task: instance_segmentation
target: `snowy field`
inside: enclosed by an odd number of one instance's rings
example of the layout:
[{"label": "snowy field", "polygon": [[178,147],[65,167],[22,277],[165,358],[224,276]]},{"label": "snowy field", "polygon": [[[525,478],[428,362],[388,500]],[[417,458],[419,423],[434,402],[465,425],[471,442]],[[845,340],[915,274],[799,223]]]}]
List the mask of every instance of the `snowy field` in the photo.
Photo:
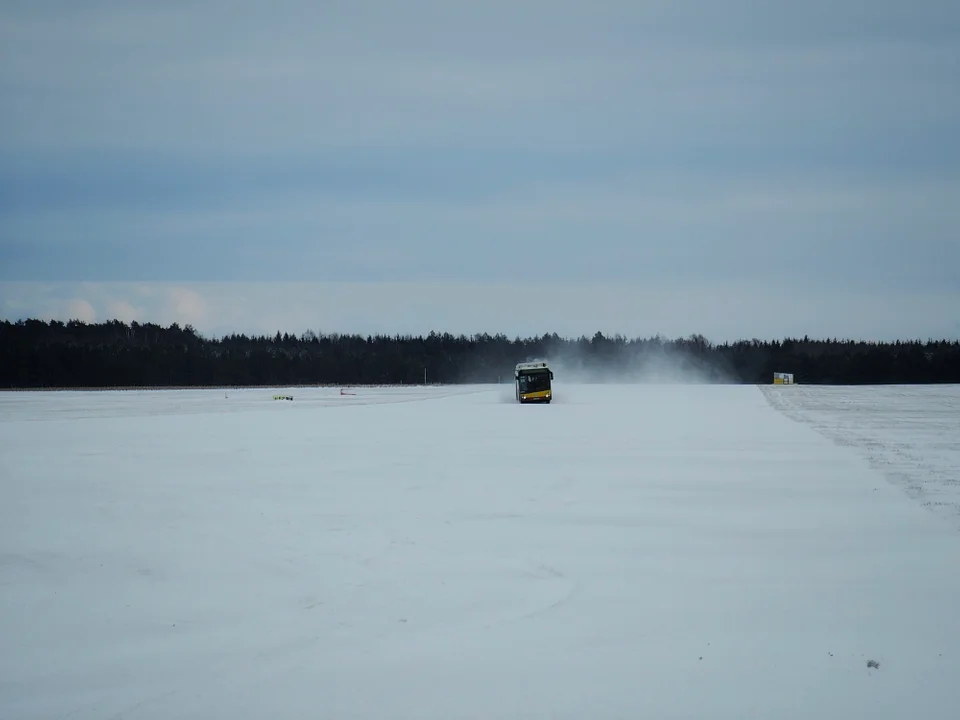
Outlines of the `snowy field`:
[{"label": "snowy field", "polygon": [[772,405],[788,416],[808,425],[838,444],[853,447],[887,478],[902,487],[912,497],[952,523],[960,532],[960,386],[891,386],[856,388],[839,387],[775,386],[763,387]]},{"label": "snowy field", "polygon": [[328,389],[0,394],[0,719],[35,718],[222,718],[518,719],[694,718],[957,718],[960,712],[960,389],[713,386],[564,386],[551,406],[517,406],[505,387],[357,388],[353,397]]}]

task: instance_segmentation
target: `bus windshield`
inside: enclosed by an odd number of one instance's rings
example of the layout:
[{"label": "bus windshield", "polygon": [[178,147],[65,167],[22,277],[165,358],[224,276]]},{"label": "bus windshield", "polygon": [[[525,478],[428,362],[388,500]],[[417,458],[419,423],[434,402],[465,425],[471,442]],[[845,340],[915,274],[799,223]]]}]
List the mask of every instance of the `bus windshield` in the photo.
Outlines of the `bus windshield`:
[{"label": "bus windshield", "polygon": [[550,380],[548,371],[531,373],[521,373],[518,379],[520,393],[538,392],[550,389]]}]

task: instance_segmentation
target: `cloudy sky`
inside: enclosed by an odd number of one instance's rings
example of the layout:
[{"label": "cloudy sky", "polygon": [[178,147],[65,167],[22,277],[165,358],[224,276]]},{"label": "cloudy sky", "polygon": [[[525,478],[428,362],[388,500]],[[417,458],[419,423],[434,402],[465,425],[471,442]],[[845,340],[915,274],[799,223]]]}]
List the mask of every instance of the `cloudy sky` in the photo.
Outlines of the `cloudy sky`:
[{"label": "cloudy sky", "polygon": [[807,334],[872,338],[960,336],[960,4],[946,0],[701,1],[673,0],[432,0],[273,1],[7,0],[0,4],[0,312],[4,316],[191,323],[201,331],[476,332],[649,335],[702,333],[715,340]]}]

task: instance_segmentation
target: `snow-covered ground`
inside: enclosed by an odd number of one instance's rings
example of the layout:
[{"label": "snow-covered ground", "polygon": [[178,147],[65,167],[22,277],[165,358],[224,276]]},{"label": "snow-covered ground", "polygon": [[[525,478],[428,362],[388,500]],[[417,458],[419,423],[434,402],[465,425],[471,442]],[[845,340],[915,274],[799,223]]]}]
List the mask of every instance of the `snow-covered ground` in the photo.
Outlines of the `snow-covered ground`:
[{"label": "snow-covered ground", "polygon": [[838,444],[853,447],[889,480],[900,486],[912,497],[960,529],[960,385],[854,387],[770,386],[762,387],[771,404],[788,416],[811,427]]},{"label": "snow-covered ground", "polygon": [[551,406],[517,406],[505,387],[358,388],[352,397],[327,389],[1,394],[0,406],[0,718],[22,718],[525,718],[955,718],[960,707],[960,534],[955,515],[960,445],[959,388],[758,388],[750,386],[563,386]]}]

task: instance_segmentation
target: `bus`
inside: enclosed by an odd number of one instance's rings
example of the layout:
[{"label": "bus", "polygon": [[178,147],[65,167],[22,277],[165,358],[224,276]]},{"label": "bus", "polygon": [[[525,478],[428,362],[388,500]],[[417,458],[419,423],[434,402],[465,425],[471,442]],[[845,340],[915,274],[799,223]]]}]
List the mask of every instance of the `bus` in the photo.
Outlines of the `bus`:
[{"label": "bus", "polygon": [[515,370],[515,394],[517,403],[550,403],[552,399],[552,388],[551,384],[554,374],[545,361],[517,363]]}]

